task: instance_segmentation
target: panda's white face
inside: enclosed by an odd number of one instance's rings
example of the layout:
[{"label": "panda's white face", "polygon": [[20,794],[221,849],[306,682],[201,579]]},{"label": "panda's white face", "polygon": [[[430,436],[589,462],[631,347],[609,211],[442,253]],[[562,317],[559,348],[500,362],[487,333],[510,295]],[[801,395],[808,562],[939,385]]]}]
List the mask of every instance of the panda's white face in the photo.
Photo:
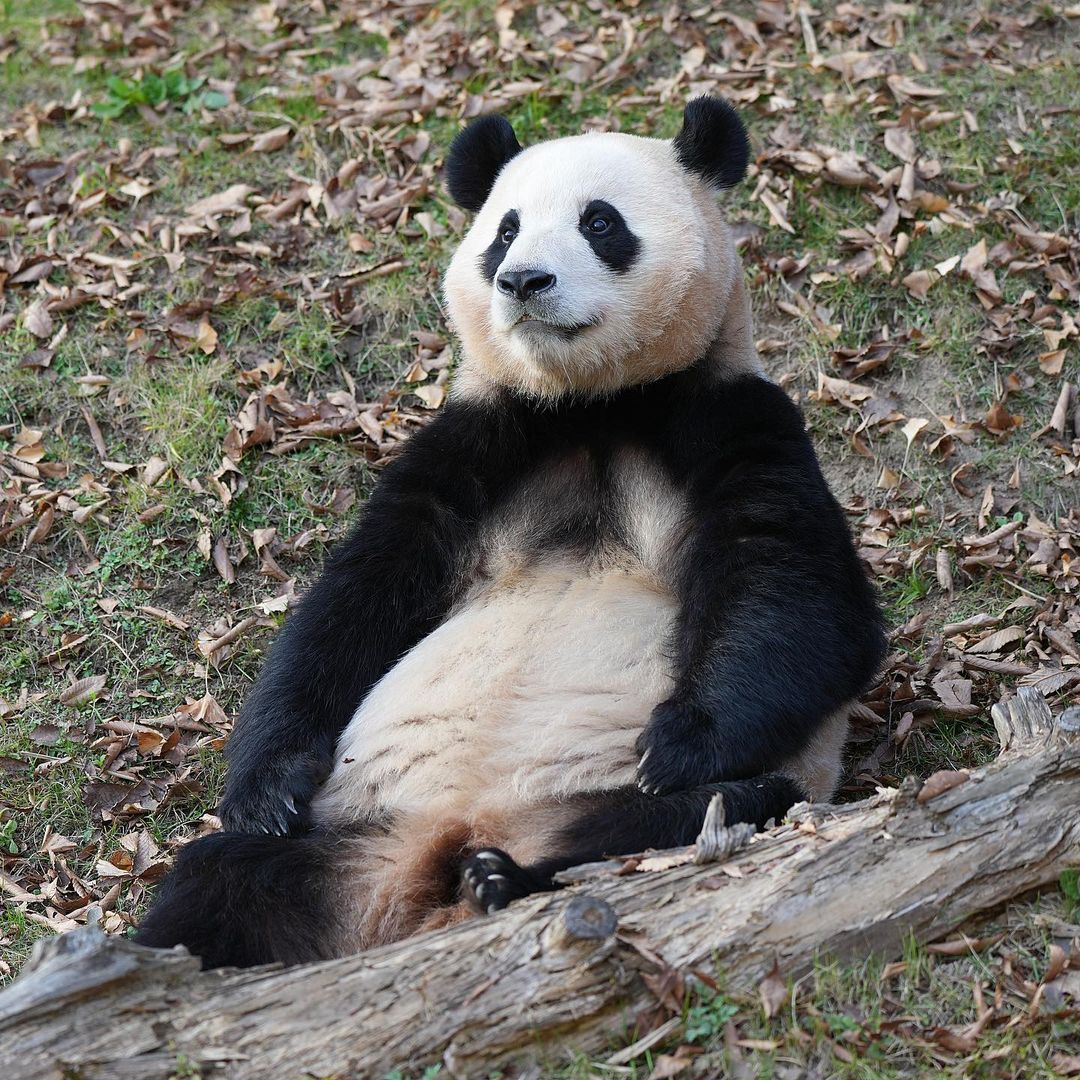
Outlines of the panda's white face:
[{"label": "panda's white face", "polygon": [[[485,386],[504,385],[535,396],[609,392],[683,369],[709,352],[725,322],[742,320],[748,333],[739,262],[717,204],[715,190],[679,163],[672,142],[613,133],[576,136],[539,144],[513,156],[502,169],[449,267],[445,283],[449,314],[465,349],[457,393],[482,392]],[[741,340],[724,361],[737,367],[756,366],[752,345]]]}]

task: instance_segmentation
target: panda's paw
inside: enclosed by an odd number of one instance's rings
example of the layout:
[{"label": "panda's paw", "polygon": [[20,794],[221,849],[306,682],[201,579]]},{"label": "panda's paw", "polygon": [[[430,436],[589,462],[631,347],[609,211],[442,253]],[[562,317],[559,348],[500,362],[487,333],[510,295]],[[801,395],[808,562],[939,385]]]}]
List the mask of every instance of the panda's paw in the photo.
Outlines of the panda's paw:
[{"label": "panda's paw", "polygon": [[637,787],[646,794],[661,795],[680,790],[686,790],[716,781],[723,771],[717,755],[714,726],[709,717],[693,705],[671,699],[656,706],[648,723],[635,744],[640,758],[637,769]]},{"label": "panda's paw", "polygon": [[316,790],[326,775],[326,768],[307,754],[284,754],[256,769],[230,769],[226,782],[225,793],[218,810],[223,826],[230,831],[279,835],[298,835],[310,829],[310,804]]},{"label": "panda's paw", "polygon": [[530,873],[518,865],[507,853],[495,848],[486,848],[478,851],[467,860],[462,871],[463,899],[479,912],[490,914],[504,909],[513,901],[537,891],[538,884]]}]

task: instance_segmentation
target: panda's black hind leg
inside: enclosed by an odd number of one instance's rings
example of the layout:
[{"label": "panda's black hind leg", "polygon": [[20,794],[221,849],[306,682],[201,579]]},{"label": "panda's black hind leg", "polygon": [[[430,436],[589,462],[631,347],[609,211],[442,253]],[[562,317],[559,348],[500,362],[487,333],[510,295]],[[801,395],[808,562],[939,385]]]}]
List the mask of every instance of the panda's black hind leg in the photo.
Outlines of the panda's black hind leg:
[{"label": "panda's black hind leg", "polygon": [[635,786],[602,792],[579,794],[561,805],[569,817],[554,839],[549,856],[526,868],[516,867],[519,877],[514,880],[533,882],[527,892],[548,891],[558,888],[552,876],[568,867],[653,849],[680,847],[694,843],[699,834],[711,799],[718,794],[723,798],[726,823],[749,822],[761,828],[770,820],[781,820],[790,807],[807,796],[793,779],[776,772],[745,780],[722,782],[664,795],[647,795]]},{"label": "panda's black hind leg", "polygon": [[274,962],[298,964],[335,956],[333,933],[334,904],[328,899],[340,851],[334,838],[310,835],[299,838],[219,832],[194,841],[179,852],[175,866],[158,889],[154,902],[133,939],[139,944],[155,948],[170,948],[181,943],[201,959],[204,969],[227,966],[246,967]]},{"label": "panda's black hind leg", "polygon": [[477,912],[490,913],[504,909],[513,901],[533,893],[557,890],[552,875],[568,867],[652,849],[670,848],[693,844],[699,834],[710,802],[717,793],[723,797],[726,823],[749,822],[761,828],[770,820],[781,820],[790,807],[808,796],[794,780],[776,772],[749,779],[716,783],[665,795],[647,795],[635,786],[578,795],[561,804],[568,817],[553,842],[550,856],[525,868],[497,847],[481,849],[468,859],[462,870],[462,898]]},{"label": "panda's black hind leg", "polygon": [[513,901],[538,891],[549,891],[554,887],[549,880],[545,880],[519,865],[505,852],[496,848],[485,848],[478,851],[467,860],[462,871],[462,884],[463,898],[472,907],[481,912],[490,914],[505,908]]}]

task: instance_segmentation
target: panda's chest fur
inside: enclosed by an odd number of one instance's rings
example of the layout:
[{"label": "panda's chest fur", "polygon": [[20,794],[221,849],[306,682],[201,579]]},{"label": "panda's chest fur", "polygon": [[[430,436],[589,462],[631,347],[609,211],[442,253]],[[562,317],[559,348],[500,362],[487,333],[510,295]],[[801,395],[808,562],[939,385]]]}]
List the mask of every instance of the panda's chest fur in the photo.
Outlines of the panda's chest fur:
[{"label": "panda's chest fur", "polygon": [[536,804],[576,792],[622,786],[634,780],[634,742],[654,706],[671,690],[670,640],[677,609],[674,587],[688,526],[686,499],[645,450],[624,447],[600,451],[584,448],[558,453],[524,479],[484,525],[462,569],[461,596],[443,623],[408,652],[370,692],[339,741],[334,772],[318,799],[316,814],[325,819],[358,821],[409,809],[485,815],[485,802]]}]

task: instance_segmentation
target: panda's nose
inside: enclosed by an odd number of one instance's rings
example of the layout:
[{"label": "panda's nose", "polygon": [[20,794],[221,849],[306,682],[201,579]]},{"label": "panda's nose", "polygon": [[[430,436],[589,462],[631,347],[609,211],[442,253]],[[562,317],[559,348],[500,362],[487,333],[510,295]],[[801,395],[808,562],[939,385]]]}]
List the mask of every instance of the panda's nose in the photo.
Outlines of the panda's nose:
[{"label": "panda's nose", "polygon": [[551,289],[556,285],[556,275],[533,269],[503,272],[497,277],[496,284],[499,291],[508,296],[514,296],[523,301],[527,300],[533,296]]}]

